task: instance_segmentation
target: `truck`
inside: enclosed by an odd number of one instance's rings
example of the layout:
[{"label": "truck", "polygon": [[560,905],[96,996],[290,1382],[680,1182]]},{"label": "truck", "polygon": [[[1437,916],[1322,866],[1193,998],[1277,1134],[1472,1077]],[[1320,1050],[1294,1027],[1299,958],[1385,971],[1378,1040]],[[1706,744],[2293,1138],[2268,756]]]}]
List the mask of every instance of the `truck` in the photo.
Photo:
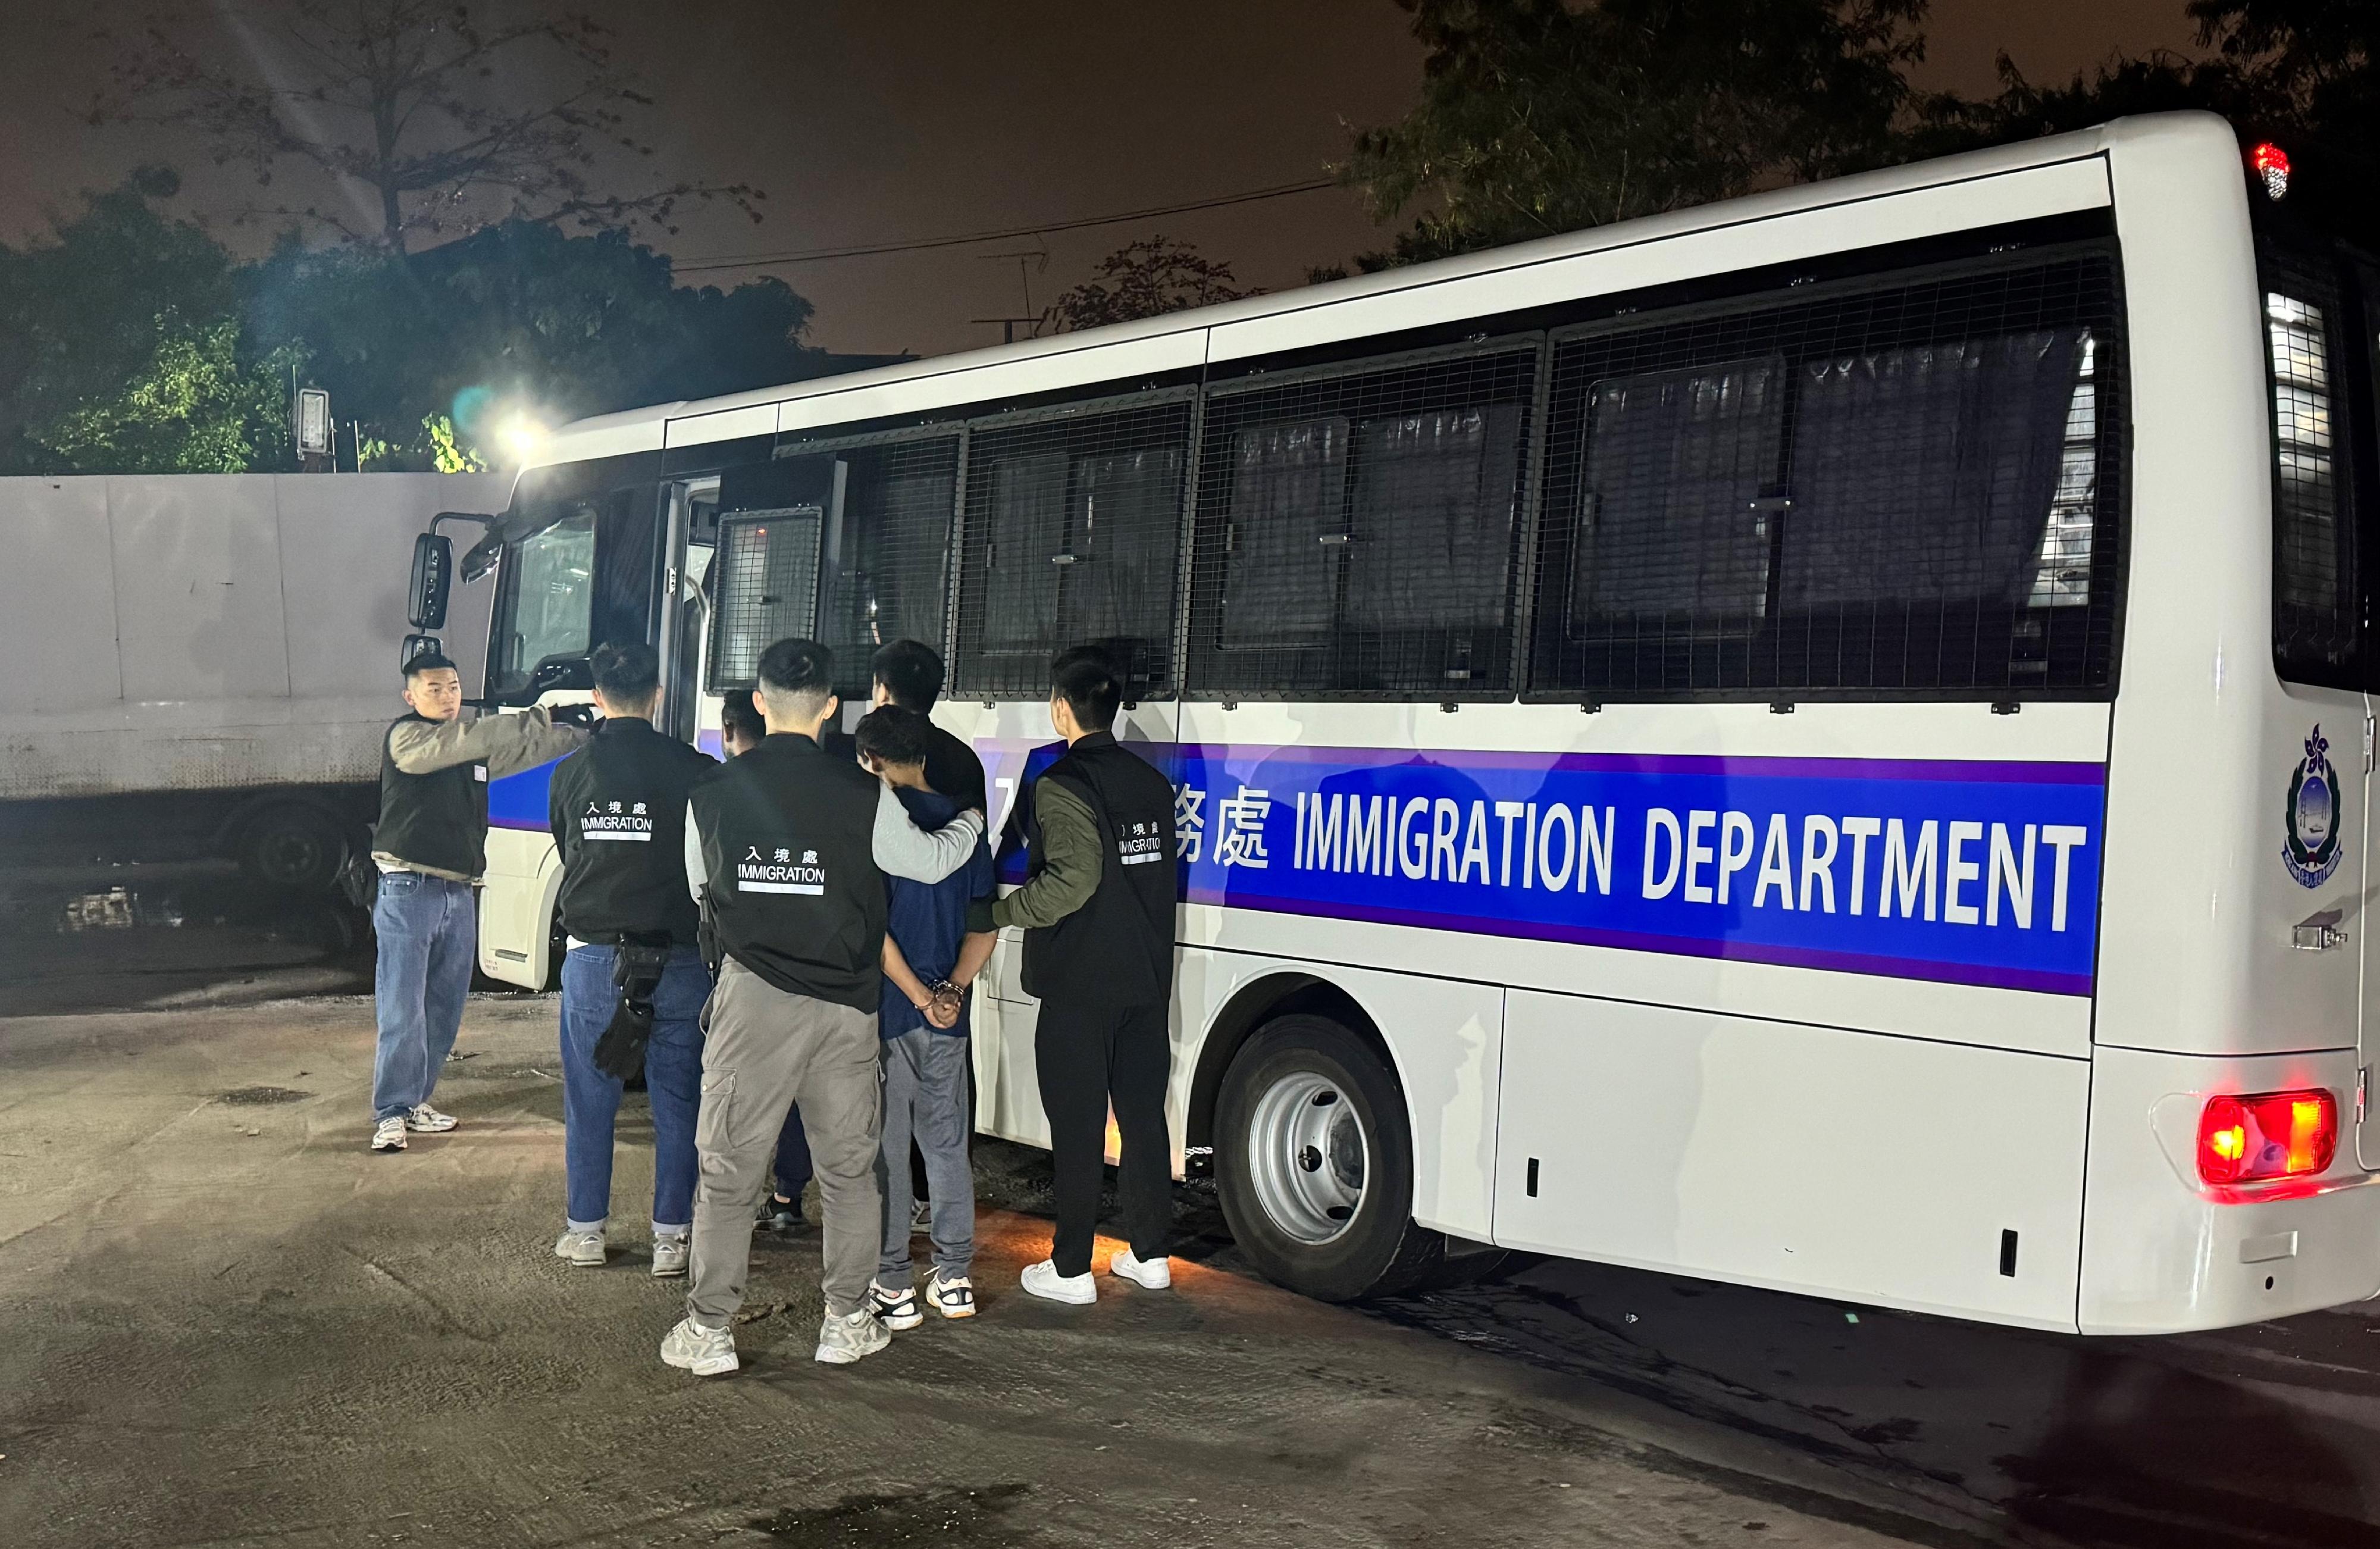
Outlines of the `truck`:
[{"label": "truck", "polygon": [[405,562],[415,537],[443,510],[501,509],[508,475],[312,474],[0,478],[0,611],[10,653],[0,680],[0,840],[13,848],[59,842],[123,860],[228,857],[260,885],[299,894],[326,891],[365,853],[376,807],[382,733],[401,709],[399,667],[408,623]]}]

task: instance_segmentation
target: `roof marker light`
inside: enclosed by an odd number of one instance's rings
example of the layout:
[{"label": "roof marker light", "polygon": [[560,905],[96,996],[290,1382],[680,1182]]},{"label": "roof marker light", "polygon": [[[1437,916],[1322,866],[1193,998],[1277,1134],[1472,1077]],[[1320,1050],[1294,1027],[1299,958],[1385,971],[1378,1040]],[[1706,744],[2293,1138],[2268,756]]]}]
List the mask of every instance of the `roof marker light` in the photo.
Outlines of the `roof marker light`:
[{"label": "roof marker light", "polygon": [[2280,201],[2288,190],[2291,170],[2289,159],[2281,147],[2272,141],[2263,141],[2255,145],[2249,153],[2250,165],[2260,179],[2270,200]]}]

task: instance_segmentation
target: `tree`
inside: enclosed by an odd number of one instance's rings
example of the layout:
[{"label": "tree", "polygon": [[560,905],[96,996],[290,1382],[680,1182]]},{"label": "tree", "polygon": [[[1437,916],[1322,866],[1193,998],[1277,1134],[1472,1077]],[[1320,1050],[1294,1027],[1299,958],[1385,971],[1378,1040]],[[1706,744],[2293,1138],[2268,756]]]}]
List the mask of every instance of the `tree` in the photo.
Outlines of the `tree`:
[{"label": "tree", "polygon": [[1055,331],[1074,331],[1139,319],[1259,294],[1259,290],[1239,287],[1229,262],[1206,259],[1190,243],[1157,237],[1132,242],[1103,258],[1094,278],[1062,293],[1045,316]]},{"label": "tree", "polygon": [[1568,231],[1707,201],[1766,186],[1878,165],[1893,156],[1895,118],[1910,96],[1901,67],[1922,57],[1925,0],[1395,0],[1427,50],[1421,104],[1397,123],[1360,130],[1340,175],[1384,222],[1418,204],[1425,207],[1390,251],[1357,260],[1366,269]]},{"label": "tree", "polygon": [[286,441],[288,356],[253,350],[238,323],[240,286],[231,256],[195,226],[164,220],[152,204],[178,187],[171,173],[149,167],[115,189],[88,196],[85,208],[71,219],[54,214],[48,236],[15,250],[0,248],[0,471],[40,473],[237,470],[274,457]]},{"label": "tree", "polygon": [[1998,61],[2001,90],[1992,97],[1971,101],[1945,94],[1921,100],[1908,141],[1911,154],[1934,154],[2089,128],[2127,115],[2198,108],[2221,114],[2246,138],[2279,140],[2298,165],[2291,207],[2311,212],[2319,224],[2369,249],[2380,249],[2380,164],[2371,147],[2380,142],[2380,8],[2358,0],[2192,0],[2188,8],[2212,57],[2194,60],[2159,52],[2143,58],[2116,56],[2058,86],[2029,81],[2004,54]]},{"label": "tree", "polygon": [[241,327],[234,317],[198,323],[169,311],[156,315],[155,348],[141,369],[115,391],[86,400],[54,421],[30,427],[28,440],[47,456],[45,471],[89,473],[230,473],[286,466],[294,453],[287,415],[289,370],[300,362],[301,351],[286,348],[250,363],[241,360]]},{"label": "tree", "polygon": [[[651,222],[670,231],[676,208],[686,200],[727,200],[759,220],[757,188],[680,181],[630,195],[598,193],[593,172],[600,152],[654,153],[630,128],[631,116],[652,104],[613,56],[613,33],[583,13],[535,10],[492,21],[481,0],[263,0],[272,24],[242,29],[232,49],[203,18],[213,6],[155,12],[129,38],[102,37],[118,55],[110,88],[92,103],[91,123],[155,126],[195,136],[218,165],[243,165],[266,188],[292,165],[329,183],[336,198],[281,202],[242,214],[299,219],[404,253],[417,237],[451,235],[504,216],[597,226]],[[542,70],[558,73],[561,83],[544,91],[526,85]]]},{"label": "tree", "polygon": [[[730,291],[677,287],[668,258],[616,231],[572,237],[541,223],[510,220],[407,258],[372,249],[307,250],[292,240],[242,275],[249,330],[266,347],[301,345],[310,351],[312,379],[328,389],[342,424],[359,421],[365,437],[386,444],[379,468],[449,466],[474,454],[496,464],[495,422],[516,408],[552,422],[655,402],[714,396],[816,376],[834,368],[832,359],[800,343],[811,305],[778,279],[753,280]],[[443,431],[425,423],[425,414],[446,422]]]}]

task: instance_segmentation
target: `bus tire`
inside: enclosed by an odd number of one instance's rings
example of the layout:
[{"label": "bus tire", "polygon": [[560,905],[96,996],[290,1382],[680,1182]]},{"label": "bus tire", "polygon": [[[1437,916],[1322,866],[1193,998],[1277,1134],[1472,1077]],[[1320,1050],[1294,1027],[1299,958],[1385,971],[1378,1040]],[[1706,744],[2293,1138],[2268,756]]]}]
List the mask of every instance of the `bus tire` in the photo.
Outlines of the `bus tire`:
[{"label": "bus tire", "polygon": [[1214,1134],[1219,1200],[1238,1246],[1267,1278],[1303,1294],[1333,1303],[1395,1294],[1423,1284],[1444,1265],[1446,1238],[1412,1222],[1413,1166],[1410,1128],[1400,1087],[1389,1068],[1365,1042],[1340,1023],[1323,1016],[1295,1013],[1262,1026],[1234,1055],[1219,1091]]}]

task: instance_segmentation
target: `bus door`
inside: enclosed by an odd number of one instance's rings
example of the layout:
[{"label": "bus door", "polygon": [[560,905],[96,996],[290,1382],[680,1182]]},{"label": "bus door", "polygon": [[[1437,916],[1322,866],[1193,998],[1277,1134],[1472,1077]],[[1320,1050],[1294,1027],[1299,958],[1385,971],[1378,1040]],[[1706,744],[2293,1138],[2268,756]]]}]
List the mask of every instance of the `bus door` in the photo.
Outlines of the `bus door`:
[{"label": "bus door", "polygon": [[660,560],[662,570],[656,637],[662,681],[661,701],[656,712],[657,727],[685,742],[700,743],[710,617],[707,579],[716,539],[720,480],[716,477],[673,485],[670,492],[666,528]]}]

